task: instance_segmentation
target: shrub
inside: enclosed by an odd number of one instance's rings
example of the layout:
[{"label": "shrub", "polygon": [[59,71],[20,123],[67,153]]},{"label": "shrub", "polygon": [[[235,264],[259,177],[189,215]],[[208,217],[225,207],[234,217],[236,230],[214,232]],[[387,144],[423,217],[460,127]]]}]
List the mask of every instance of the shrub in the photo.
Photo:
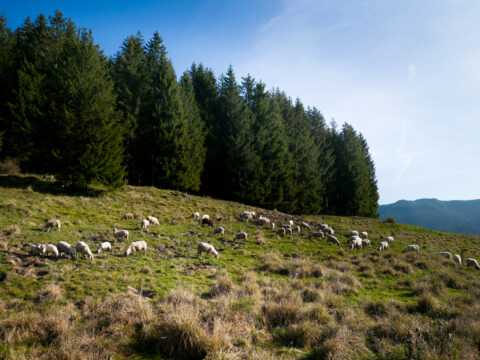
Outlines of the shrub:
[{"label": "shrub", "polygon": [[392,217],[387,217],[385,221],[387,223],[395,223],[395,219]]}]

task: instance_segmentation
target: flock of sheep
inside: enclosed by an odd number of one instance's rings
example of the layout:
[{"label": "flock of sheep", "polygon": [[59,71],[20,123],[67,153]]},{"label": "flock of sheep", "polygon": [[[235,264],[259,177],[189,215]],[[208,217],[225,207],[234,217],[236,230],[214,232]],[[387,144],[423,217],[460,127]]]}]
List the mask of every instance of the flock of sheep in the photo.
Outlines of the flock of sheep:
[{"label": "flock of sheep", "polygon": [[[259,226],[269,226],[279,236],[291,235],[295,233],[300,234],[303,228],[310,232],[308,238],[326,238],[326,242],[341,246],[340,241],[334,236],[335,232],[328,224],[320,224],[313,233],[310,225],[304,221],[297,225],[291,220],[275,229],[275,223],[265,216],[260,215],[256,218],[256,211],[242,211],[240,219],[250,223],[255,220]],[[88,245],[81,240],[74,246],[64,241],[60,241],[56,246],[52,244],[41,244],[31,245],[29,255],[45,255],[51,254],[57,257],[63,254],[72,258],[87,257],[91,260],[94,256]],[[347,244],[351,250],[364,248],[372,245],[367,232],[359,232],[353,229],[348,236]],[[207,225],[213,227],[213,236],[218,235],[225,236],[225,228],[221,226],[214,227],[214,223],[206,213],[202,217],[197,210],[190,216],[200,222],[201,226]],[[124,252],[126,257],[137,251],[147,251],[147,244],[144,240],[131,242]],[[201,256],[202,252],[218,257],[218,252],[213,245],[200,241],[197,248],[197,257]],[[155,217],[149,216],[141,221],[140,226],[142,230],[146,230],[150,224],[159,225],[159,220]],[[378,251],[386,251],[394,241],[393,236],[389,236],[379,242]],[[114,228],[113,233],[114,238],[120,240],[124,239],[129,240],[130,235],[128,231]],[[48,232],[52,228],[56,228],[59,232],[62,224],[59,220],[49,220],[42,229]],[[112,252],[112,245],[109,241],[100,243],[97,249],[97,253]],[[402,252],[419,252],[420,248],[417,244],[409,244]],[[477,260],[468,257],[465,264],[480,270]],[[241,231],[235,235],[234,240],[248,240],[248,233]],[[461,266],[463,257],[457,254],[453,256],[453,260]],[[452,260],[452,253],[445,251],[437,253]],[[133,213],[127,213],[121,219],[134,219]]]}]

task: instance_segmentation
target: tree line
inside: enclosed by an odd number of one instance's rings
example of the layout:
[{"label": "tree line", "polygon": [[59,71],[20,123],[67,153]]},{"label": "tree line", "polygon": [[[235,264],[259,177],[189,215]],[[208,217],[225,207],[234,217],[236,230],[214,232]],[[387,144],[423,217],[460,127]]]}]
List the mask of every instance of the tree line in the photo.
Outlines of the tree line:
[{"label": "tree line", "polygon": [[178,78],[160,36],[157,32],[147,41],[138,33],[127,37],[116,54],[108,58],[94,42],[92,32],[81,28],[58,11],[51,17],[40,15],[33,22],[30,18],[12,32],[4,15],[0,19],[0,159],[16,159],[24,172],[52,174],[65,185],[86,186],[97,181],[113,188],[128,184],[184,190],[292,213],[302,213],[377,216],[378,192],[374,165],[365,138],[346,122],[340,129],[333,123],[328,125],[318,109],[304,106],[299,99],[293,101],[280,89],[267,90],[266,85],[250,76],[237,80],[231,67],[217,79],[212,70],[201,64],[194,64]]}]

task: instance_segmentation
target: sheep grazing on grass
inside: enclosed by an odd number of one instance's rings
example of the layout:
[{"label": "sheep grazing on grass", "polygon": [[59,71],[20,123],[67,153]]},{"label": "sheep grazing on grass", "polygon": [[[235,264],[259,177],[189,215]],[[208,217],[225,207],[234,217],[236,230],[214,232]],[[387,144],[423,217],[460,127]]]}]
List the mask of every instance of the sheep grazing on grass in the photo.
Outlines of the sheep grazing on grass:
[{"label": "sheep grazing on grass", "polygon": [[150,223],[151,222],[147,219],[144,219],[142,220],[140,225],[142,230],[146,230],[148,227]]},{"label": "sheep grazing on grass", "polygon": [[379,245],[378,250],[380,251],[384,251],[388,249],[389,247],[389,243],[387,241],[383,241],[379,243]]},{"label": "sheep grazing on grass", "polygon": [[116,228],[114,228],[113,231],[113,235],[115,239],[121,239],[125,238],[128,242],[129,236],[129,232],[126,230],[119,230]]},{"label": "sheep grazing on grass", "polygon": [[338,239],[334,236],[329,234],[327,237],[327,238],[326,242],[328,243],[332,243],[340,246],[341,244]]},{"label": "sheep grazing on grass", "polygon": [[309,230],[311,230],[311,228],[309,224],[305,222],[301,222],[301,226],[307,228]]},{"label": "sheep grazing on grass", "polygon": [[462,259],[460,255],[457,254],[453,256],[453,260],[460,265],[462,265]]},{"label": "sheep grazing on grass", "polygon": [[394,242],[394,238],[393,236],[389,236],[384,240],[387,241],[388,243],[392,243]]},{"label": "sheep grazing on grass", "polygon": [[82,257],[87,256],[89,260],[92,260],[94,257],[89,247],[85,242],[81,241],[79,241],[76,245],[76,249],[77,257],[77,259],[80,254]]},{"label": "sheep grazing on grass", "polygon": [[57,243],[57,249],[58,249],[60,256],[63,252],[66,256],[70,256],[73,260],[75,257],[75,251],[74,247],[70,244],[64,241],[59,241],[61,242]]},{"label": "sheep grazing on grass", "polygon": [[319,237],[323,238],[325,237],[324,233],[320,230],[318,230],[316,231],[309,236],[309,238],[314,237]]},{"label": "sheep grazing on grass", "polygon": [[282,227],[278,229],[276,233],[276,234],[280,236],[284,236],[286,235],[286,231],[285,228]]},{"label": "sheep grazing on grass", "polygon": [[275,228],[275,223],[273,222],[271,222],[271,229],[274,230]]},{"label": "sheep grazing on grass", "polygon": [[47,244],[46,247],[46,255],[48,256],[49,253],[54,255],[57,259],[59,255],[59,252],[56,246],[52,244]]},{"label": "sheep grazing on grass", "polygon": [[444,251],[442,252],[438,252],[438,255],[442,256],[448,259],[452,259],[452,254],[450,252]]},{"label": "sheep grazing on grass", "polygon": [[143,240],[139,241],[133,242],[126,248],[125,253],[126,257],[127,257],[133,252],[134,254],[134,252],[143,250],[144,252],[144,254],[146,254],[147,248],[147,243],[144,241]]},{"label": "sheep grazing on grass", "polygon": [[296,233],[300,234],[301,230],[300,226],[295,226],[292,230],[292,232],[296,232]]},{"label": "sheep grazing on grass", "polygon": [[364,231],[360,233],[360,237],[363,239],[367,239],[368,237],[368,233]]},{"label": "sheep grazing on grass", "polygon": [[349,237],[358,236],[359,236],[359,234],[357,230],[352,230],[349,235],[351,236]]},{"label": "sheep grazing on grass", "polygon": [[160,225],[158,218],[152,216],[148,216],[147,219],[150,223],[151,224],[156,225]]},{"label": "sheep grazing on grass", "polygon": [[201,219],[202,220],[206,219],[210,219],[210,218],[208,214],[204,214]]},{"label": "sheep grazing on grass", "polygon": [[244,211],[241,215],[241,219],[246,220],[244,221],[248,222],[252,221],[253,217],[251,213],[249,212]]},{"label": "sheep grazing on grass", "polygon": [[122,219],[134,219],[134,214],[132,213],[127,213],[123,215]]},{"label": "sheep grazing on grass", "polygon": [[288,227],[289,228],[284,228],[286,233],[287,234],[291,236],[292,236],[293,233],[292,228]]},{"label": "sheep grazing on grass", "polygon": [[291,229],[292,227],[288,222],[287,224],[283,224],[281,227],[286,229],[289,228]]},{"label": "sheep grazing on grass", "polygon": [[466,261],[466,265],[467,267],[472,266],[476,268],[474,269],[480,270],[480,267],[476,259],[471,258],[467,258]]},{"label": "sheep grazing on grass", "polygon": [[258,225],[267,225],[271,223],[270,219],[267,218],[260,215],[257,222]]},{"label": "sheep grazing on grass", "polygon": [[202,252],[206,252],[208,254],[213,254],[217,259],[219,255],[215,248],[211,245],[207,243],[203,242],[202,242],[198,244],[198,252],[197,256],[200,257]]},{"label": "sheep grazing on grass", "polygon": [[110,242],[103,242],[98,246],[97,251],[98,255],[99,254],[103,252],[112,252],[112,247]]},{"label": "sheep grazing on grass", "polygon": [[358,237],[354,237],[352,238],[351,239],[351,244],[350,248],[353,250],[355,248],[362,249],[362,239]]},{"label": "sheep grazing on grass", "polygon": [[411,245],[407,245],[407,246],[403,251],[403,253],[412,252],[417,252],[418,254],[419,250],[419,245],[415,244],[409,244]]},{"label": "sheep grazing on grass", "polygon": [[288,222],[290,225],[291,226],[295,225],[294,224],[294,221],[290,219]]},{"label": "sheep grazing on grass", "polygon": [[46,252],[46,246],[43,244],[37,244],[35,245],[31,245],[29,251],[29,255],[31,256],[36,255],[41,256],[45,256]]},{"label": "sheep grazing on grass", "polygon": [[194,212],[193,212],[191,216],[193,218],[197,220],[200,220],[200,212],[198,211]]},{"label": "sheep grazing on grass", "polygon": [[213,234],[213,235],[220,234],[223,236],[225,235],[225,231],[224,227],[220,226],[219,226],[215,228],[214,227]]},{"label": "sheep grazing on grass", "polygon": [[214,225],[213,220],[211,220],[208,218],[203,218],[201,221],[201,226],[207,225],[213,227],[214,227]]},{"label": "sheep grazing on grass", "polygon": [[245,240],[245,242],[248,238],[248,234],[246,232],[242,231],[238,232],[235,236],[234,241],[237,240]]},{"label": "sheep grazing on grass", "polygon": [[362,246],[364,247],[371,246],[371,243],[369,239],[367,238],[363,238],[362,241]]},{"label": "sheep grazing on grass", "polygon": [[49,232],[51,228],[56,228],[58,232],[59,231],[60,231],[61,226],[61,222],[59,220],[55,219],[53,220],[47,221],[47,222],[42,229],[44,231]]}]

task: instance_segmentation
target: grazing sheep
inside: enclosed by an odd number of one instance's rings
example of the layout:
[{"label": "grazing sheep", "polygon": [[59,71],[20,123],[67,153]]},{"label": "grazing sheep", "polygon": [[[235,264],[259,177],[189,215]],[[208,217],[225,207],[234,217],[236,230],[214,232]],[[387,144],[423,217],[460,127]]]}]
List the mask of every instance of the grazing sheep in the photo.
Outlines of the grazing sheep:
[{"label": "grazing sheep", "polygon": [[351,242],[351,249],[357,248],[362,249],[362,239],[357,237],[353,237],[353,240]]},{"label": "grazing sheep", "polygon": [[292,232],[296,232],[296,233],[300,234],[301,230],[300,226],[295,226],[292,230]]},{"label": "grazing sheep", "polygon": [[59,255],[59,252],[56,246],[52,244],[47,244],[46,247],[46,255],[48,256],[49,253],[53,254],[57,259]]},{"label": "grazing sheep", "polygon": [[119,230],[116,228],[114,228],[113,231],[114,232],[113,235],[115,239],[119,239],[126,238],[127,242],[129,239],[129,232],[126,230]]},{"label": "grazing sheep", "polygon": [[275,223],[273,222],[271,222],[271,229],[274,230],[275,228]]},{"label": "grazing sheep", "polygon": [[368,237],[368,233],[364,231],[360,233],[360,237],[363,239],[367,239]]},{"label": "grazing sheep", "polygon": [[277,232],[275,233],[280,236],[284,236],[286,235],[286,231],[285,228],[281,227],[282,228],[278,228]]},{"label": "grazing sheep", "polygon": [[156,225],[160,225],[158,218],[152,216],[148,216],[147,219],[151,224]]},{"label": "grazing sheep", "polygon": [[287,235],[288,233],[291,237],[293,233],[293,232],[291,228],[284,228]]},{"label": "grazing sheep", "polygon": [[76,249],[77,257],[77,259],[79,255],[86,256],[88,256],[88,260],[92,260],[94,257],[89,247],[85,242],[81,241],[79,241],[76,245]]},{"label": "grazing sheep", "polygon": [[305,222],[301,222],[301,226],[302,226],[308,229],[309,230],[311,230],[311,228],[309,224]]},{"label": "grazing sheep", "polygon": [[358,239],[359,240],[361,241],[362,240],[359,236],[355,235],[351,236],[347,241],[347,243],[353,242],[353,241]]},{"label": "grazing sheep", "polygon": [[201,226],[208,225],[212,227],[214,226],[213,220],[211,220],[208,218],[203,218],[201,221]]},{"label": "grazing sheep", "polygon": [[98,246],[97,251],[98,255],[99,254],[103,252],[110,252],[112,251],[112,247],[110,242],[103,242]]},{"label": "grazing sheep", "polygon": [[363,247],[370,246],[371,246],[371,243],[369,239],[367,238],[363,238],[362,241],[362,245]]},{"label": "grazing sheep", "polygon": [[379,243],[379,245],[378,250],[381,251],[387,250],[389,247],[389,243],[387,241],[383,241]]},{"label": "grazing sheep", "polygon": [[213,235],[220,234],[223,236],[225,235],[225,231],[224,227],[220,226],[216,227],[213,231]]},{"label": "grazing sheep", "polygon": [[134,219],[134,214],[132,213],[127,213],[123,215],[122,219]]},{"label": "grazing sheep", "polygon": [[43,244],[38,244],[34,245],[31,245],[29,251],[29,255],[32,256],[34,255],[45,256],[46,252],[46,246]]},{"label": "grazing sheep", "polygon": [[462,265],[462,259],[460,255],[457,254],[453,256],[453,260],[460,265]]},{"label": "grazing sheep", "polygon": [[147,248],[147,243],[144,241],[142,240],[140,241],[133,242],[126,248],[125,253],[126,257],[127,257],[133,252],[144,250],[144,254],[146,254]]},{"label": "grazing sheep", "polygon": [[326,242],[328,243],[330,242],[337,245],[341,246],[341,244],[338,239],[334,236],[329,234],[327,237],[327,238]]},{"label": "grazing sheep", "polygon": [[248,238],[248,234],[246,233],[247,232],[241,231],[237,233],[234,239],[234,241],[237,240],[245,240],[245,242]]},{"label": "grazing sheep", "polygon": [[452,259],[452,254],[450,252],[444,251],[442,252],[438,252],[438,254],[446,258],[451,259]]},{"label": "grazing sheep", "polygon": [[270,224],[271,220],[267,218],[260,215],[257,222],[258,225],[266,225]]},{"label": "grazing sheep", "polygon": [[469,267],[467,266],[472,266],[476,268],[478,270],[480,270],[480,267],[476,259],[471,258],[467,258],[466,261],[466,266]]},{"label": "grazing sheep", "polygon": [[53,220],[47,221],[47,222],[42,229],[44,231],[50,232],[50,228],[57,228],[57,231],[60,231],[61,226],[61,222],[59,220],[55,219]]},{"label": "grazing sheep", "polygon": [[318,230],[316,231],[309,236],[309,238],[314,237],[319,237],[323,238],[325,237],[323,232],[320,230]]},{"label": "grazing sheep", "polygon": [[288,222],[287,224],[284,224],[280,227],[286,228],[284,229],[290,228],[291,230],[291,226]]},{"label": "grazing sheep", "polygon": [[414,251],[418,253],[419,251],[419,245],[415,244],[409,244],[411,245],[407,245],[407,246],[403,251],[403,253],[411,252]]},{"label": "grazing sheep", "polygon": [[200,212],[198,211],[194,212],[193,212],[191,216],[193,218],[197,220],[200,220]]},{"label": "grazing sheep", "polygon": [[143,219],[141,222],[141,228],[142,230],[146,230],[150,223],[151,222],[147,219]]},{"label": "grazing sheep", "polygon": [[325,233],[329,232],[330,226],[327,224],[323,223],[318,225],[319,229],[320,230]]},{"label": "grazing sheep", "polygon": [[357,236],[359,236],[359,234],[357,230],[352,230],[350,233],[350,237]]},{"label": "grazing sheep", "polygon": [[251,212],[245,211],[241,214],[241,219],[243,219],[247,221],[248,222],[252,221],[253,220],[253,216]]},{"label": "grazing sheep", "polygon": [[385,240],[389,243],[393,243],[394,241],[394,237],[392,236],[388,236]]},{"label": "grazing sheep", "polygon": [[210,218],[208,214],[204,214],[201,219],[202,220],[206,219],[210,219]]},{"label": "grazing sheep", "polygon": [[75,251],[74,247],[70,244],[64,241],[59,241],[61,242],[57,243],[57,248],[60,254],[64,253],[67,256],[71,256],[72,259],[76,258],[75,257]]},{"label": "grazing sheep", "polygon": [[200,257],[202,252],[206,252],[208,254],[213,254],[217,259],[219,255],[215,248],[211,245],[204,242],[202,242],[198,244],[198,252],[197,256]]},{"label": "grazing sheep", "polygon": [[288,223],[291,225],[289,226],[293,226],[294,225],[294,221],[290,219]]}]

